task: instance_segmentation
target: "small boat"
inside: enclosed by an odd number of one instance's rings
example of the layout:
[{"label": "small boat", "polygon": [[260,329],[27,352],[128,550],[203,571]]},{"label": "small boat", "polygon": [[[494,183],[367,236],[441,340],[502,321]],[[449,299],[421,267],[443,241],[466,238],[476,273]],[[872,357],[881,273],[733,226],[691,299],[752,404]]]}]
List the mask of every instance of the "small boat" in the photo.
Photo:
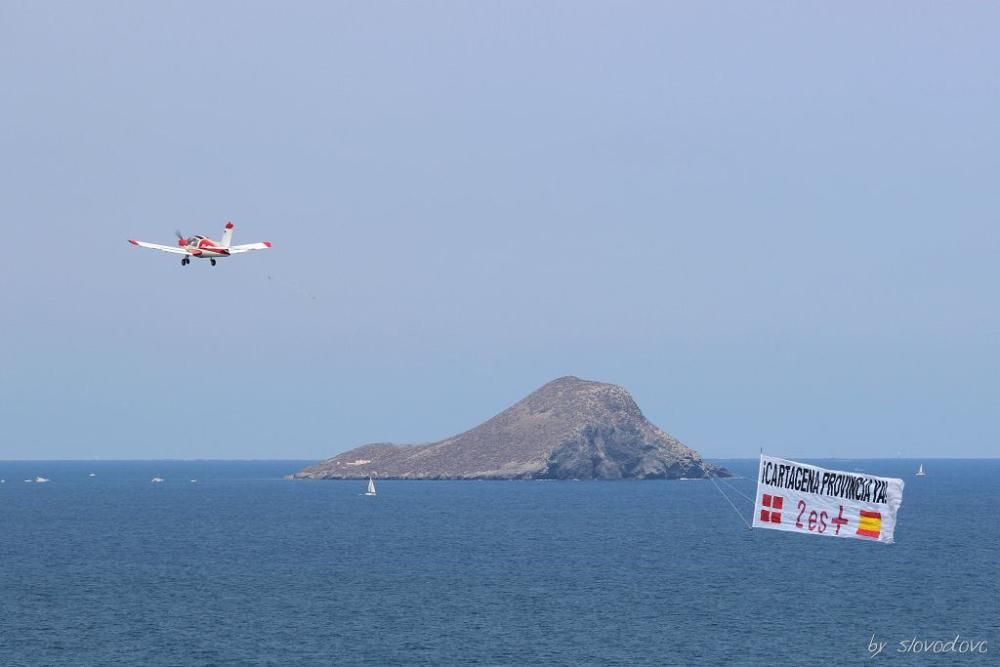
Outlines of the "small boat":
[{"label": "small boat", "polygon": [[917,476],[925,476],[926,474],[924,471],[922,464],[920,464],[915,474]]},{"label": "small boat", "polygon": [[34,480],[35,483],[46,483],[50,481],[48,478],[46,478],[38,476]]},{"label": "small boat", "polygon": [[94,478],[92,477],[96,477],[96,474],[94,473],[89,473],[89,477]]},{"label": "small boat", "polygon": [[150,481],[153,483],[160,483],[164,482],[164,479],[159,477],[155,477]]},{"label": "small boat", "polygon": [[364,495],[369,496],[375,496],[376,492],[374,483],[373,479],[369,476],[368,482],[367,489]]}]

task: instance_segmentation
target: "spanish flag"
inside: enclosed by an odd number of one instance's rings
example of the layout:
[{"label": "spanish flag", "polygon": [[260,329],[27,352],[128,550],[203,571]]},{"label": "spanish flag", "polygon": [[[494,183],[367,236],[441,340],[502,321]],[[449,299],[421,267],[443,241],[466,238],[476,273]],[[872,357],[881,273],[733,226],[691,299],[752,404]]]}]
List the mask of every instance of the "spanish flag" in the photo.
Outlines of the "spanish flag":
[{"label": "spanish flag", "polygon": [[859,510],[859,522],[856,534],[867,537],[878,539],[881,531],[881,513],[869,511]]}]

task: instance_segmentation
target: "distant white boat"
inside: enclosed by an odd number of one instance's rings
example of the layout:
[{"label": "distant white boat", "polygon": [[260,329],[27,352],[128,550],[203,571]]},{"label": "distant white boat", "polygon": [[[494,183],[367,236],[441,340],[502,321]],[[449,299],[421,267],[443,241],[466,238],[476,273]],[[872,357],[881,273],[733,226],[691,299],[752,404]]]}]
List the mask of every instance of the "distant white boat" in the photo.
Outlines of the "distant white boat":
[{"label": "distant white boat", "polygon": [[160,483],[164,482],[164,479],[159,477],[155,477],[150,481],[153,483]]},{"label": "distant white boat", "polygon": [[373,479],[369,476],[366,494],[363,495],[370,496],[375,496],[376,492],[375,485]]},{"label": "distant white boat", "polygon": [[90,472],[89,477],[94,478],[92,477],[96,477],[96,474],[95,473],[91,473]]},{"label": "distant white boat", "polygon": [[48,478],[46,478],[38,476],[34,480],[35,483],[46,483],[50,481]]},{"label": "distant white boat", "polygon": [[192,479],[191,478],[190,483],[197,483],[198,480],[196,479]]},{"label": "distant white boat", "polygon": [[925,476],[926,474],[924,471],[922,464],[920,464],[916,473],[914,474],[917,476]]}]

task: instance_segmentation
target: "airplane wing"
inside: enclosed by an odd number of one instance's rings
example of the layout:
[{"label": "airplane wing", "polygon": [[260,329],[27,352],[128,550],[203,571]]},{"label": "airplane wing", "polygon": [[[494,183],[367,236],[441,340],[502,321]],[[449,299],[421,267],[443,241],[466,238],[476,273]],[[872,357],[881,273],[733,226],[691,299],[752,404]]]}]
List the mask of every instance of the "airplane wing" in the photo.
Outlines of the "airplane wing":
[{"label": "airplane wing", "polygon": [[133,240],[130,239],[129,242],[134,245],[141,247],[153,249],[176,254],[183,254],[188,255],[193,254],[187,249],[176,246],[169,246]]},{"label": "airplane wing", "polygon": [[262,242],[232,246],[228,248],[230,254],[237,254],[257,250],[269,249],[273,245],[268,241],[264,241]]}]

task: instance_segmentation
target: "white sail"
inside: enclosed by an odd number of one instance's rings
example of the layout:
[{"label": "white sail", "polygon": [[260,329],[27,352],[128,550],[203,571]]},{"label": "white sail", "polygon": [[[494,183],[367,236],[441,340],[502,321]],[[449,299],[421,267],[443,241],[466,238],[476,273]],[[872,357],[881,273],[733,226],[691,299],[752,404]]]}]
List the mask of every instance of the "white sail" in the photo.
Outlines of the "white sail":
[{"label": "white sail", "polygon": [[376,495],[375,485],[373,479],[369,477],[366,494],[372,496]]},{"label": "white sail", "polygon": [[924,471],[922,464],[920,464],[918,470],[915,474],[918,476],[925,476],[926,474]]}]

